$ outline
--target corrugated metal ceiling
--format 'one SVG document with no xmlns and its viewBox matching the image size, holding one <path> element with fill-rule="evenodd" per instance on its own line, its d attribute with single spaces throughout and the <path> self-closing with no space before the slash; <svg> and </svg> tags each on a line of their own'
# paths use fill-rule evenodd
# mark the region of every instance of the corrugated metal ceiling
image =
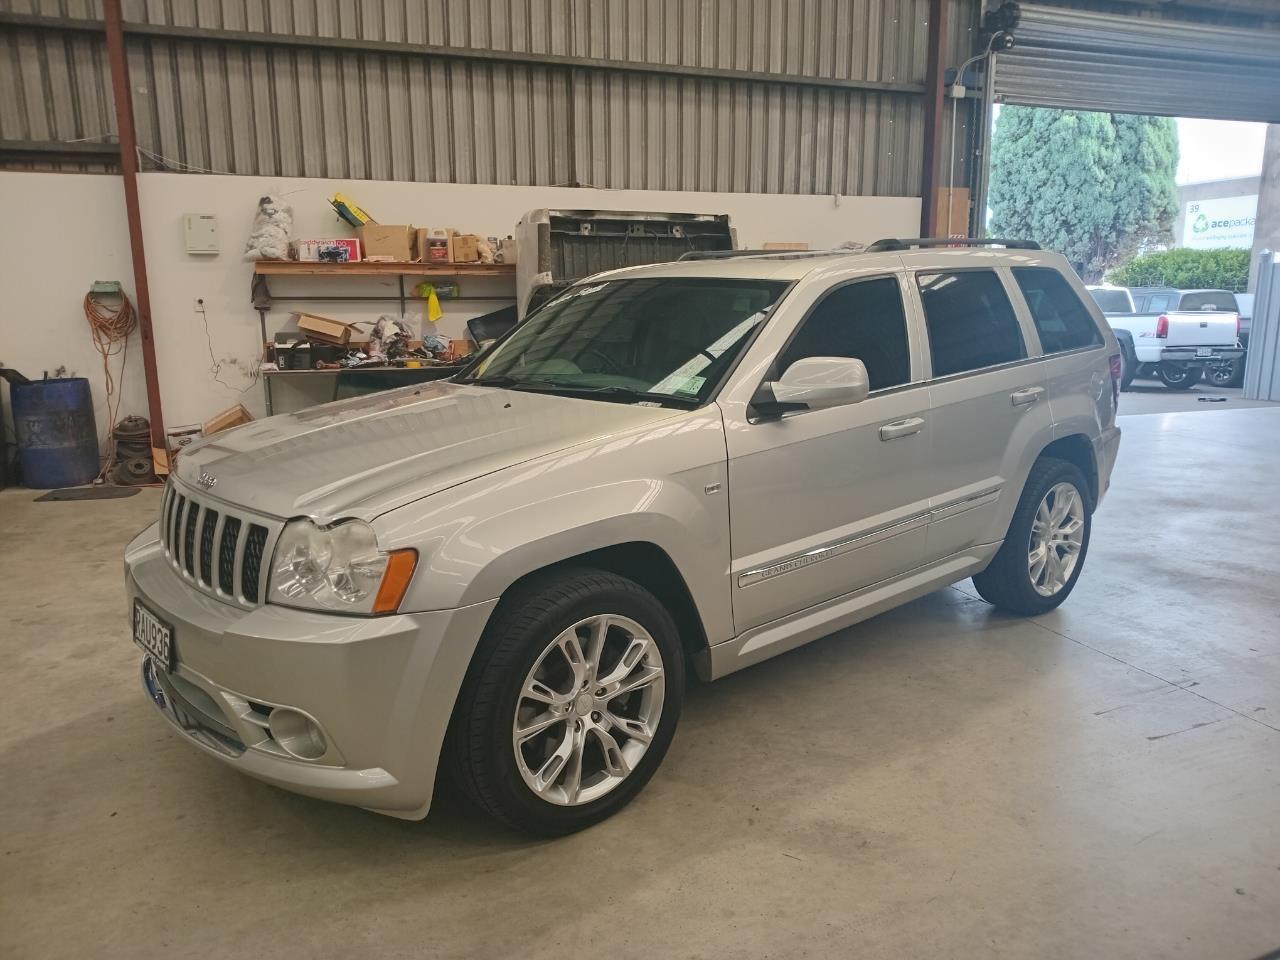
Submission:
<svg viewBox="0 0 1280 960">
<path fill-rule="evenodd" d="M 614 188 L 761 192 L 908 195 L 919 193 L 928 0 L 325 0 L 281 2 L 262 0 L 124 0 L 125 18 L 152 31 L 199 29 L 277 35 L 280 44 L 132 33 L 127 38 L 140 143 L 161 167 L 247 174 L 528 184 L 582 183 Z M 7 54 L 0 78 L 0 136 L 8 140 L 72 140 L 114 132 L 102 40 L 92 33 L 9 25 L 0 34 Z M 72 19 L 100 17 L 100 4 L 89 0 L 0 0 L 3 12 Z M 593 59 L 594 65 L 425 56 L 411 47 L 420 45 Z M 971 47 L 978 0 L 948 0 L 952 25 L 949 47 L 957 58 Z M 323 39 L 406 46 L 335 49 Z M 698 71 L 741 71 L 730 77 L 686 75 Z M 849 88 L 861 82 L 891 89 Z"/>
<path fill-rule="evenodd" d="M 1069 108 L 1280 123 L 1280 32 L 1216 26 L 1164 19 L 1141 19 L 1024 3 L 1021 21 L 1016 28 L 1017 46 L 996 56 L 995 97 L 1002 102 Z"/>
</svg>

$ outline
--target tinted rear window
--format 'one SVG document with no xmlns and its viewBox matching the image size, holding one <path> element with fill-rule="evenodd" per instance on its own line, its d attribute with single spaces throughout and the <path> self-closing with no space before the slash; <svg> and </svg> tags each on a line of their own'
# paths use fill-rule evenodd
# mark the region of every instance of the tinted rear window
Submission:
<svg viewBox="0 0 1280 960">
<path fill-rule="evenodd" d="M 925 314 L 932 357 L 933 376 L 939 377 L 1013 361 L 1027 356 L 1020 329 L 1011 304 L 997 275 L 990 269 L 948 273 L 918 274 L 917 281 Z"/>
<path fill-rule="evenodd" d="M 1056 270 L 1049 268 L 1014 268 L 1013 274 L 1029 307 L 1045 353 L 1053 353 L 1100 345 L 1103 341 L 1090 313 L 1065 278 Z"/>
<path fill-rule="evenodd" d="M 1234 295 L 1227 291 L 1200 291 L 1192 293 L 1183 294 L 1179 309 L 1183 311 L 1214 310 L 1221 311 L 1238 312 L 1238 306 Z"/>
<path fill-rule="evenodd" d="M 1089 291 L 1094 300 L 1104 312 L 1113 313 L 1123 313 L 1132 311 L 1132 307 L 1130 297 L 1127 291 L 1118 289 L 1094 289 Z"/>
</svg>

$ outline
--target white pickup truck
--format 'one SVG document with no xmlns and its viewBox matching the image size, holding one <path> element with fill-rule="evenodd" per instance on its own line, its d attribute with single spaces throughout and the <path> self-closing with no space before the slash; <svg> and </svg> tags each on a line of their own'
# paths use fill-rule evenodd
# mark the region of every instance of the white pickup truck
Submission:
<svg viewBox="0 0 1280 960">
<path fill-rule="evenodd" d="M 1121 349 L 1124 369 L 1120 388 L 1127 389 L 1135 376 L 1155 376 L 1171 390 L 1187 390 L 1200 380 L 1206 370 L 1236 363 L 1244 352 L 1239 343 L 1239 318 L 1233 293 L 1217 290 L 1178 290 L 1170 288 L 1127 288 L 1108 286 L 1090 286 L 1089 290 L 1115 333 Z"/>
</svg>

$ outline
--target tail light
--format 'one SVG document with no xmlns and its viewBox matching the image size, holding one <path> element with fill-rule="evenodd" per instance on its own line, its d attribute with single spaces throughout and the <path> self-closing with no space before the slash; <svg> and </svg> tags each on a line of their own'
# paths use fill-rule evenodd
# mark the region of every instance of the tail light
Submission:
<svg viewBox="0 0 1280 960">
<path fill-rule="evenodd" d="M 1114 354 L 1109 357 L 1109 363 L 1113 397 L 1113 404 L 1118 405 L 1118 401 L 1121 381 L 1123 376 L 1123 359 L 1121 354 Z"/>
<path fill-rule="evenodd" d="M 1157 320 L 1155 337 L 1163 339 L 1167 338 L 1169 330 L 1169 318 L 1165 315 L 1161 315 Z"/>
</svg>

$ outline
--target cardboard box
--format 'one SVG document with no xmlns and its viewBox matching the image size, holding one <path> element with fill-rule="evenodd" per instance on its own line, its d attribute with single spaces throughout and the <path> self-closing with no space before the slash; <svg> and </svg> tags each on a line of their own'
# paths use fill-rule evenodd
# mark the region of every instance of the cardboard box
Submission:
<svg viewBox="0 0 1280 960">
<path fill-rule="evenodd" d="M 326 343 L 331 343 L 345 346 L 351 341 L 352 327 L 345 322 L 317 315 L 302 313 L 294 314 L 299 329 L 310 339 Z"/>
<path fill-rule="evenodd" d="M 416 238 L 414 228 L 408 225 L 391 225 L 368 223 L 357 228 L 357 235 L 364 261 L 382 261 L 405 262 L 412 261 L 415 257 Z"/>
<path fill-rule="evenodd" d="M 478 243 L 481 239 L 478 235 L 470 234 L 458 234 L 452 238 L 452 251 L 451 262 L 463 263 L 478 262 L 480 258 Z"/>
<path fill-rule="evenodd" d="M 199 424 L 169 427 L 166 431 L 166 441 L 171 455 L 170 460 L 178 455 L 183 449 L 201 436 L 203 426 Z"/>
<path fill-rule="evenodd" d="M 298 261 L 339 263 L 346 262 L 360 262 L 360 241 L 355 238 L 333 238 L 329 239 L 308 239 L 294 241 L 294 255 Z"/>
<path fill-rule="evenodd" d="M 417 250 L 419 262 L 428 263 L 446 263 L 453 262 L 454 254 L 453 248 L 456 231 L 450 228 L 418 228 L 417 233 Z"/>
<path fill-rule="evenodd" d="M 936 214 L 937 218 L 936 236 L 961 239 L 969 237 L 970 191 L 968 187 L 944 188 L 938 190 Z"/>
<path fill-rule="evenodd" d="M 203 434 L 207 436 L 219 432 L 250 422 L 254 419 L 248 410 L 241 404 L 237 404 L 217 414 L 203 424 Z"/>
</svg>

